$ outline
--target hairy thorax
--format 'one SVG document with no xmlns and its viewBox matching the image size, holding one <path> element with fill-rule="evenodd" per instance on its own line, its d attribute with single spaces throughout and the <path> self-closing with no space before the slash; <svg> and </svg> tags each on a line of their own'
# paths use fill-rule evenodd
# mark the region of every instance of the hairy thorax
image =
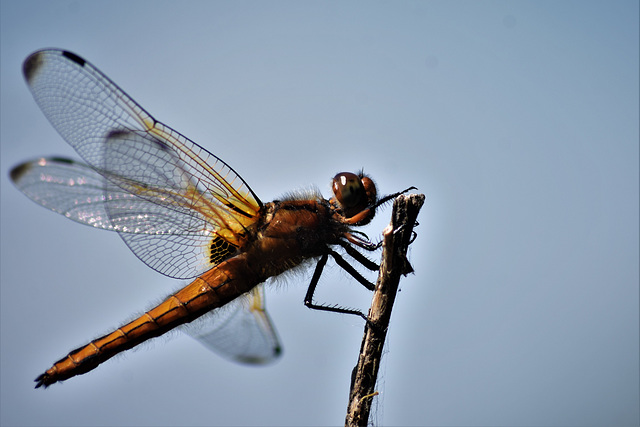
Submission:
<svg viewBox="0 0 640 427">
<path fill-rule="evenodd" d="M 327 244 L 337 243 L 342 232 L 346 230 L 346 226 L 341 223 L 327 201 L 323 200 L 291 200 L 287 201 L 277 201 L 265 204 L 264 209 L 263 221 L 257 224 L 255 231 L 255 239 L 248 239 L 249 243 L 245 253 L 248 267 L 262 280 L 279 274 L 298 265 L 307 259 L 319 256 L 327 252 Z"/>
</svg>

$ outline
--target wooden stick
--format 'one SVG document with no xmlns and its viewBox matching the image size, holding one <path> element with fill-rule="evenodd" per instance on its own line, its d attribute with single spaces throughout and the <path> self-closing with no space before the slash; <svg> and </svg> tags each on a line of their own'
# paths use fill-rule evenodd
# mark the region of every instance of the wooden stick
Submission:
<svg viewBox="0 0 640 427">
<path fill-rule="evenodd" d="M 402 195 L 396 198 L 394 202 L 391 224 L 383 231 L 383 248 L 379 274 L 366 324 L 358 362 L 352 373 L 351 389 L 345 422 L 346 426 L 367 426 L 372 400 L 379 393 L 375 391 L 377 376 L 392 309 L 401 276 L 411 273 L 413 269 L 406 257 L 407 249 L 413 238 L 413 230 L 418 213 L 424 202 L 426 196 L 413 194 L 408 196 Z"/>
</svg>

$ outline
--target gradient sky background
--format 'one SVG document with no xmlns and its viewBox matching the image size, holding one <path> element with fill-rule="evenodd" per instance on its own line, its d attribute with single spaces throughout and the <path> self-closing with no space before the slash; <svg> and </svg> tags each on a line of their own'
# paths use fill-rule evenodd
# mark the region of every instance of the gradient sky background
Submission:
<svg viewBox="0 0 640 427">
<path fill-rule="evenodd" d="M 351 369 L 356 363 L 363 325 L 356 317 L 309 311 L 302 302 L 311 271 L 294 277 L 268 292 L 268 306 L 285 348 L 280 362 L 264 369 L 236 365 L 219 358 L 180 332 L 106 363 L 93 372 L 45 390 L 33 390 L 33 379 L 67 352 L 141 312 L 184 283 L 161 276 L 136 260 L 116 234 L 86 228 L 34 205 L 10 184 L 7 173 L 14 164 L 43 155 L 76 156 L 42 116 L 21 77 L 21 63 L 28 54 L 45 46 L 73 50 L 97 66 L 154 115 L 227 161 L 265 201 L 314 183 L 328 196 L 330 179 L 337 171 L 364 169 L 376 179 L 382 194 L 415 185 L 427 198 L 410 256 L 417 272 L 403 281 L 394 311 L 380 387 L 377 422 L 388 425 L 639 425 L 639 370 L 638 1 L 428 2 L 127 2 L 26 1 L 1 2 L 1 396 L 1 425 L 338 425 L 344 422 Z M 371 297 L 334 266 L 323 279 L 319 299 L 367 308 Z M 389 208 L 365 231 L 377 236 L 389 219 Z"/>
</svg>

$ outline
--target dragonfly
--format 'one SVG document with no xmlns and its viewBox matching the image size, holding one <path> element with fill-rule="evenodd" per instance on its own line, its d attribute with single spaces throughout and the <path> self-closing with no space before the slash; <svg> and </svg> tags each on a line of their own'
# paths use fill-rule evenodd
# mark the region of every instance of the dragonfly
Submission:
<svg viewBox="0 0 640 427">
<path fill-rule="evenodd" d="M 375 288 L 346 258 L 355 261 L 371 271 L 379 267 L 361 251 L 375 251 L 380 245 L 371 242 L 365 233 L 354 229 L 370 222 L 379 206 L 412 188 L 380 198 L 373 180 L 363 173 L 341 172 L 332 179 L 332 196 L 328 201 L 317 191 L 263 203 L 245 181 L 224 161 L 153 117 L 104 74 L 83 58 L 67 50 L 47 49 L 32 53 L 23 63 L 24 78 L 38 106 L 63 139 L 75 149 L 83 161 L 60 157 L 38 158 L 18 165 L 11 170 L 10 177 L 17 188 L 35 202 L 76 222 L 100 229 L 115 231 L 138 258 L 155 271 L 175 279 L 190 280 L 188 284 L 133 320 L 69 353 L 36 378 L 36 388 L 48 386 L 88 372 L 114 356 L 180 326 L 194 322 L 200 326 L 184 330 L 209 348 L 230 359 L 243 363 L 264 364 L 279 358 L 282 348 L 264 304 L 264 282 L 312 260 L 316 265 L 304 299 L 305 305 L 312 309 L 365 316 L 360 310 L 314 302 L 314 292 L 329 258 L 367 289 Z"/>
</svg>

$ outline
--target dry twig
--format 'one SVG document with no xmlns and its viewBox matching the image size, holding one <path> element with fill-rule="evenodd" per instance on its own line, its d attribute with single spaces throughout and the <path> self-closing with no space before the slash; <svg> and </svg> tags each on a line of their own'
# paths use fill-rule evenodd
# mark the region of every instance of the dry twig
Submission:
<svg viewBox="0 0 640 427">
<path fill-rule="evenodd" d="M 372 400 L 377 393 L 374 389 L 392 309 L 399 284 L 400 276 L 410 274 L 413 270 L 406 256 L 408 247 L 412 240 L 413 230 L 418 213 L 424 202 L 426 196 L 413 194 L 408 196 L 402 195 L 395 199 L 393 207 L 392 221 L 383 233 L 383 248 L 379 274 L 366 324 L 358 362 L 352 373 L 352 377 L 348 408 L 345 422 L 345 426 L 367 426 Z"/>
</svg>

